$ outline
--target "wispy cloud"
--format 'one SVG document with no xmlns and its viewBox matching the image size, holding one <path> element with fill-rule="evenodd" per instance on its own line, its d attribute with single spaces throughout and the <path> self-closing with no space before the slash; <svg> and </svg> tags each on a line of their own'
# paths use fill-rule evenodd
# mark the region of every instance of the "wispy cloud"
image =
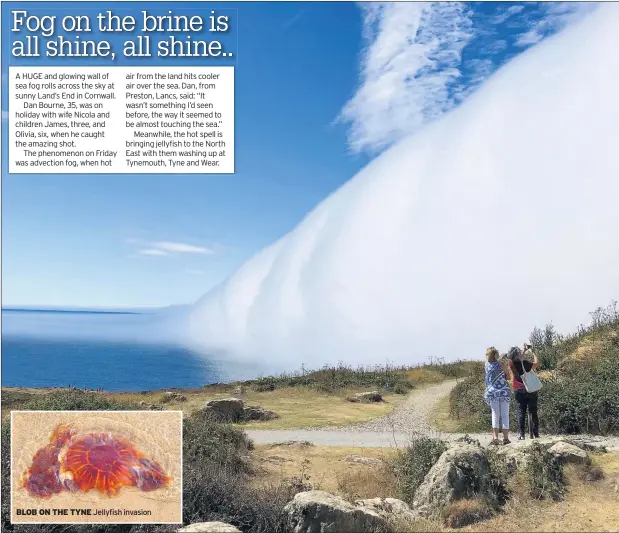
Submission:
<svg viewBox="0 0 619 533">
<path fill-rule="evenodd" d="M 541 18 L 532 24 L 532 28 L 521 34 L 516 42 L 516 46 L 528 46 L 533 45 L 541 41 L 548 35 L 559 31 L 569 24 L 594 10 L 599 4 L 595 2 L 542 2 L 537 5 L 542 11 Z"/>
<path fill-rule="evenodd" d="M 554 2 L 499 4 L 490 13 L 474 12 L 474 4 L 454 2 L 394 2 L 360 3 L 363 16 L 363 32 L 366 44 L 361 63 L 359 88 L 338 116 L 338 121 L 349 124 L 349 145 L 354 152 L 377 152 L 412 133 L 460 103 L 478 88 L 500 65 L 525 47 L 536 43 L 566 26 L 597 7 L 595 2 Z M 509 42 L 499 29 L 508 29 Z M 474 58 L 464 50 L 470 44 Z"/>
<path fill-rule="evenodd" d="M 367 44 L 362 63 L 360 88 L 344 108 L 339 118 L 351 124 L 349 142 L 352 149 L 356 151 L 381 149 L 385 147 L 451 107 L 448 85 L 461 74 L 458 69 L 463 48 L 473 35 L 471 11 L 464 3 L 381 3 L 361 4 L 364 21 L 364 34 Z"/>
<path fill-rule="evenodd" d="M 294 15 L 285 21 L 282 25 L 282 29 L 286 29 L 289 28 L 297 22 L 305 15 L 306 11 L 305 9 L 301 9 Z"/>
<path fill-rule="evenodd" d="M 130 238 L 125 241 L 130 244 L 136 245 L 140 248 L 136 251 L 139 255 L 156 256 L 166 256 L 182 254 L 198 254 L 203 255 L 214 254 L 214 249 L 180 242 L 162 241 L 146 241 Z"/>
<path fill-rule="evenodd" d="M 503 6 L 499 6 L 498 12 L 494 16 L 491 21 L 492 24 L 496 25 L 504 23 L 507 19 L 514 15 L 521 13 L 525 8 L 524 4 L 515 4 L 517 5 L 512 5 L 506 8 Z"/>
<path fill-rule="evenodd" d="M 153 256 L 166 256 L 171 255 L 167 252 L 162 250 L 156 249 L 140 249 L 142 250 L 138 250 L 138 254 L 142 255 Z"/>
<path fill-rule="evenodd" d="M 161 241 L 152 243 L 152 246 L 157 249 L 171 253 L 182 253 L 205 254 L 210 254 L 214 252 L 209 248 L 176 242 Z"/>
</svg>

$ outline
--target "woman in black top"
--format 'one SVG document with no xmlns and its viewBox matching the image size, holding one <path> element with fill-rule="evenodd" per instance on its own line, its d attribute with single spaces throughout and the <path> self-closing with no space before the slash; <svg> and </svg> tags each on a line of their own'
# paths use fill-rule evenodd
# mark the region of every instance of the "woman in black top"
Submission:
<svg viewBox="0 0 619 533">
<path fill-rule="evenodd" d="M 538 367 L 539 361 L 537 354 L 533 351 L 531 345 L 524 344 L 523 350 L 517 347 L 513 347 L 508 351 L 509 365 L 513 378 L 512 385 L 515 397 L 518 407 L 520 436 L 519 440 L 525 440 L 525 422 L 528 409 L 529 413 L 529 432 L 530 438 L 539 438 L 538 405 L 538 392 L 528 393 L 522 380 L 522 376 L 525 371 L 528 372 Z M 525 359 L 525 351 L 530 350 L 533 356 L 532 362 Z"/>
</svg>

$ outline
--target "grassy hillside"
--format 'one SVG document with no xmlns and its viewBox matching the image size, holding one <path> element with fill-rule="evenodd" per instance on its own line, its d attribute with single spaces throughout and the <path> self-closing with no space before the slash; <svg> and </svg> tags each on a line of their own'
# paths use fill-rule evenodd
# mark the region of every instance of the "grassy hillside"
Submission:
<svg viewBox="0 0 619 533">
<path fill-rule="evenodd" d="M 539 414 L 541 431 L 548 433 L 564 433 L 619 434 L 619 312 L 615 302 L 605 308 L 599 308 L 591 314 L 592 319 L 589 326 L 581 326 L 576 333 L 564 336 L 557 333 L 551 324 L 542 329 L 536 328 L 529 338 L 540 358 L 540 367 L 538 373 L 544 385 L 539 394 Z M 483 371 L 480 366 L 475 373 L 458 384 L 451 393 L 449 400 L 449 413 L 451 420 L 450 429 L 465 431 L 484 431 L 489 428 L 490 410 L 483 401 L 484 381 Z M 510 411 L 513 429 L 517 427 L 515 403 Z"/>
</svg>

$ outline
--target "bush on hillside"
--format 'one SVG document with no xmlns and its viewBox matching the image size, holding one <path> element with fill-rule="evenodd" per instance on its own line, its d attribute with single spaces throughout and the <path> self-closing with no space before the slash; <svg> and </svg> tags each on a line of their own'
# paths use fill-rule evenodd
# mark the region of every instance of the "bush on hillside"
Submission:
<svg viewBox="0 0 619 533">
<path fill-rule="evenodd" d="M 619 324 L 619 312 L 616 301 L 612 301 L 606 308 L 599 307 L 594 311 L 590 313 L 591 319 L 589 326 L 580 326 L 577 332 L 571 335 L 563 336 L 556 332 L 553 325 L 549 324 L 543 329 L 535 328 L 531 334 L 529 342 L 533 345 L 540 359 L 540 367 L 544 370 L 553 370 L 563 361 L 567 359 L 585 340 L 605 339 L 609 332 L 617 332 Z"/>
<path fill-rule="evenodd" d="M 388 387 L 393 390 L 397 387 L 400 391 L 411 390 L 424 381 L 426 376 L 434 381 L 438 378 L 449 379 L 468 376 L 472 372 L 479 367 L 478 363 L 470 361 L 459 361 L 448 363 L 441 359 L 433 359 L 429 364 L 414 366 L 403 366 L 383 365 L 354 367 L 341 363 L 331 366 L 327 365 L 319 370 L 309 372 L 303 371 L 295 373 L 284 373 L 278 376 L 263 377 L 246 383 L 258 392 L 271 391 L 276 388 L 293 387 L 309 387 L 323 392 L 336 394 L 345 389 L 370 387 L 384 390 Z M 418 371 L 414 378 L 408 377 L 412 370 Z"/>
<path fill-rule="evenodd" d="M 560 457 L 551 453 L 535 441 L 532 447 L 528 454 L 528 460 L 526 471 L 531 496 L 537 499 L 551 499 L 555 501 L 561 500 L 565 493 L 565 488 L 566 484 L 562 462 Z"/>
<path fill-rule="evenodd" d="M 390 462 L 391 467 L 398 481 L 399 492 L 402 499 L 408 503 L 412 503 L 414 498 L 415 492 L 422 483 L 426 475 L 442 454 L 447 448 L 446 443 L 439 439 L 424 437 L 414 438 L 408 446 L 402 450 L 398 450 L 395 456 Z"/>
<path fill-rule="evenodd" d="M 563 375 L 545 381 L 543 389 L 539 392 L 540 417 L 544 430 L 553 433 L 566 433 L 570 434 L 587 433 L 606 435 L 619 433 L 619 340 L 615 339 L 613 343 L 604 348 L 600 358 L 593 363 L 577 363 L 567 368 Z"/>
<path fill-rule="evenodd" d="M 139 410 L 138 404 L 111 399 L 99 393 L 87 391 L 75 390 L 58 390 L 44 395 L 40 395 L 27 402 L 24 407 L 25 410 L 41 410 L 45 411 L 64 410 Z"/>
</svg>

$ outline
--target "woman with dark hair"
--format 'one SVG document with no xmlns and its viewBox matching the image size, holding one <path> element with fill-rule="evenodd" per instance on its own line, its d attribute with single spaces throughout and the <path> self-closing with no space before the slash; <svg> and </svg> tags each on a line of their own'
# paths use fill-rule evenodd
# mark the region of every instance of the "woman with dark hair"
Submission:
<svg viewBox="0 0 619 533">
<path fill-rule="evenodd" d="M 528 392 L 525 387 L 522 376 L 525 372 L 529 372 L 537 368 L 539 364 L 539 360 L 537 355 L 533 350 L 531 345 L 525 344 L 522 351 L 519 347 L 513 347 L 508 351 L 509 367 L 513 377 L 512 384 L 514 394 L 518 407 L 519 430 L 520 432 L 519 440 L 525 440 L 525 421 L 527 417 L 527 409 L 529 416 L 529 434 L 531 439 L 539 437 L 538 406 L 538 392 Z M 526 359 L 525 355 L 529 350 L 534 358 L 532 362 Z"/>
</svg>

